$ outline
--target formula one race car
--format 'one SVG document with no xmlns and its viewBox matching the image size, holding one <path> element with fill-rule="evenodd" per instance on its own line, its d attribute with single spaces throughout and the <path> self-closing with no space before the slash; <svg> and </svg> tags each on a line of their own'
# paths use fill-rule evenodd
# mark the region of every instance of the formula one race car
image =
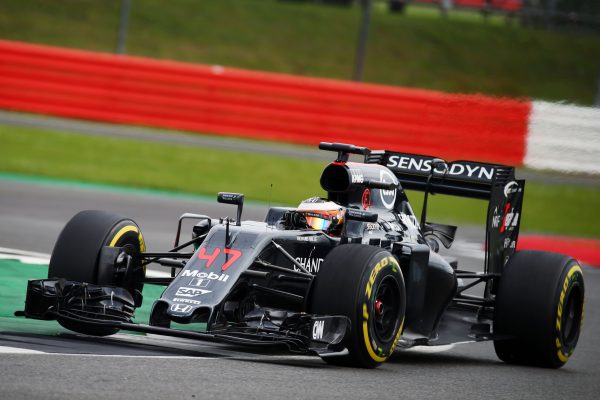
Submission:
<svg viewBox="0 0 600 400">
<path fill-rule="evenodd" d="M 330 364 L 375 367 L 386 361 L 396 348 L 472 341 L 493 340 L 497 355 L 505 362 L 560 368 L 575 350 L 583 317 L 584 285 L 582 269 L 574 259 L 560 254 L 532 251 L 516 251 L 525 181 L 515 179 L 513 167 L 466 161 L 447 162 L 432 157 L 387 151 L 376 151 L 345 144 L 320 143 L 320 149 L 337 152 L 337 159 L 325 168 L 319 181 L 328 198 L 310 198 L 296 208 L 270 207 L 264 222 L 242 221 L 243 194 L 219 193 L 217 201 L 237 206 L 236 220 L 187 213 L 180 216 L 174 248 L 164 253 L 147 252 L 139 226 L 130 219 L 102 211 L 81 211 L 70 220 L 58 238 L 50 261 L 48 279 L 29 281 L 24 316 L 39 319 L 56 319 L 62 326 L 80 333 L 102 336 L 125 330 L 259 346 L 285 345 L 290 351 L 317 354 Z M 485 262 L 481 272 L 467 272 L 439 254 L 440 245 L 450 249 L 457 227 L 427 222 L 427 202 L 429 193 L 470 197 L 488 201 Z M 134 310 L 142 304 L 142 289 L 145 282 L 167 286 L 160 298 L 154 301 L 148 326 L 131 322 Z M 423 211 L 419 221 L 413 212 L 403 189 L 424 191 Z M 171 268 L 170 278 L 146 277 L 146 265 L 153 263 Z M 195 219 L 191 240 L 179 245 L 182 220 Z M 172 323 L 185 324 L 203 323 L 200 330 L 171 329 Z M 349 154 L 364 155 L 364 162 L 349 162 Z M 481 295 L 471 294 L 479 287 Z"/>
</svg>

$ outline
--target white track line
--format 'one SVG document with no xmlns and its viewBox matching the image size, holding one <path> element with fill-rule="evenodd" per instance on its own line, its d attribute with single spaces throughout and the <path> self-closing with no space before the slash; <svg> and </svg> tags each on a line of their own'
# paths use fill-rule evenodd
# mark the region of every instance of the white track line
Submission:
<svg viewBox="0 0 600 400">
<path fill-rule="evenodd" d="M 8 259 L 17 260 L 23 263 L 32 264 L 48 265 L 50 258 L 49 254 L 27 251 L 23 250 L 0 247 L 0 259 Z"/>
<path fill-rule="evenodd" d="M 51 353 L 47 352 L 40 355 L 48 355 L 63 356 L 76 357 L 99 358 L 135 358 L 158 359 L 175 359 L 198 360 L 210 360 L 224 358 L 222 357 L 217 357 L 195 356 L 170 356 L 148 355 L 130 355 L 108 354 L 102 354 L 80 353 Z"/>
<path fill-rule="evenodd" d="M 80 353 L 66 353 L 46 352 L 34 350 L 11 347 L 0 346 L 0 354 L 32 355 L 57 356 L 85 357 L 102 358 L 141 358 L 164 359 L 183 359 L 196 360 L 200 359 L 205 360 L 224 358 L 222 357 L 189 356 L 169 356 L 147 355 L 122 355 Z"/>
<path fill-rule="evenodd" d="M 0 346 L 0 354 L 46 354 L 45 352 L 34 350 L 19 348 L 4 346 Z"/>
<path fill-rule="evenodd" d="M 21 255 L 26 256 L 36 257 L 49 259 L 50 258 L 50 254 L 45 253 L 35 252 L 17 249 L 8 248 L 0 247 L 0 253 L 9 254 Z"/>
<path fill-rule="evenodd" d="M 458 345 L 470 343 L 474 343 L 476 341 L 465 341 L 445 345 L 441 345 L 435 346 L 437 345 L 427 346 L 417 346 L 405 349 L 397 349 L 403 352 L 418 353 L 427 354 L 431 354 L 445 352 L 453 349 Z"/>
<path fill-rule="evenodd" d="M 34 252 L 16 249 L 0 247 L 0 259 L 17 260 L 25 264 L 48 265 L 50 260 L 51 255 L 44 253 Z M 171 277 L 170 272 L 163 271 L 159 271 L 152 269 L 148 269 L 147 273 L 147 277 L 158 278 Z"/>
</svg>

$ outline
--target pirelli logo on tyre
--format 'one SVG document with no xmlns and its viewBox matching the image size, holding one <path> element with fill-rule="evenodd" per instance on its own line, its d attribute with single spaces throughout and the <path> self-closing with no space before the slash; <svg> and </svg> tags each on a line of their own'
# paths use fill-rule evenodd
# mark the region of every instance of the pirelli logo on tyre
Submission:
<svg viewBox="0 0 600 400">
<path fill-rule="evenodd" d="M 583 274 L 581 268 L 578 264 L 574 264 L 569 270 L 564 280 L 561 290 L 558 303 L 556 317 L 556 332 L 555 343 L 558 359 L 563 363 L 567 361 L 573 352 L 575 346 L 571 346 L 563 340 L 566 333 L 562 330 L 566 327 L 562 327 L 563 313 L 568 312 L 565 308 L 567 298 L 574 284 L 577 280 Z M 582 306 L 580 324 L 583 320 L 583 303 Z"/>
<path fill-rule="evenodd" d="M 365 301 L 362 306 L 362 330 L 365 347 L 370 357 L 375 361 L 380 363 L 385 361 L 394 351 L 401 337 L 404 321 L 404 314 L 402 317 L 400 325 L 391 342 L 383 343 L 379 343 L 370 331 L 370 318 L 372 317 L 373 309 L 376 305 L 376 287 L 377 278 L 388 266 L 394 274 L 401 274 L 397 260 L 392 256 L 388 256 L 381 259 L 375 266 L 371 272 L 364 291 Z"/>
<path fill-rule="evenodd" d="M 371 272 L 369 280 L 366 287 L 366 291 L 365 293 L 368 299 L 369 298 L 371 297 L 373 285 L 378 274 L 381 270 L 382 269 L 390 263 L 390 259 L 394 261 L 392 262 L 397 262 L 392 258 L 394 257 L 386 257 L 384 258 L 378 262 L 372 272 Z"/>
</svg>

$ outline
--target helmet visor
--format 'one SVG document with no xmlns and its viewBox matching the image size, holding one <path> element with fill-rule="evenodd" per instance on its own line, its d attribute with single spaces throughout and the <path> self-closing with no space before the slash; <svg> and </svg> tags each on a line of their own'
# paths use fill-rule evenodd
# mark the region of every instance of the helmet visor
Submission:
<svg viewBox="0 0 600 400">
<path fill-rule="evenodd" d="M 323 217 L 309 216 L 308 215 L 305 217 L 308 226 L 315 230 L 321 230 L 326 231 L 329 227 L 331 224 L 331 220 L 322 218 Z"/>
<path fill-rule="evenodd" d="M 327 231 L 331 226 L 333 221 L 336 225 L 340 222 L 338 218 L 339 210 L 332 210 L 330 211 L 305 211 L 304 214 L 306 219 L 307 225 L 313 229 Z"/>
</svg>

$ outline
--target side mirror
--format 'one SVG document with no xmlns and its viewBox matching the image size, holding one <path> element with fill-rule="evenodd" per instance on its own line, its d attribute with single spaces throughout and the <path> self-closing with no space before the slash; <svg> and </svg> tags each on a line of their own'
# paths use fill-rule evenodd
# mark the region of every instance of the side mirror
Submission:
<svg viewBox="0 0 600 400">
<path fill-rule="evenodd" d="M 233 204 L 239 205 L 243 204 L 244 200 L 244 195 L 239 193 L 221 192 L 219 192 L 217 197 L 217 201 L 220 203 Z"/>
<path fill-rule="evenodd" d="M 422 233 L 425 238 L 433 236 L 437 239 L 443 244 L 446 249 L 450 248 L 455 238 L 457 227 L 452 225 L 439 224 L 435 223 L 427 222 L 422 228 Z"/>
<path fill-rule="evenodd" d="M 244 199 L 244 195 L 240 193 L 219 192 L 217 198 L 218 203 L 233 204 L 237 205 L 237 210 L 236 225 L 239 226 L 241 225 L 241 218 L 243 207 Z"/>
</svg>

